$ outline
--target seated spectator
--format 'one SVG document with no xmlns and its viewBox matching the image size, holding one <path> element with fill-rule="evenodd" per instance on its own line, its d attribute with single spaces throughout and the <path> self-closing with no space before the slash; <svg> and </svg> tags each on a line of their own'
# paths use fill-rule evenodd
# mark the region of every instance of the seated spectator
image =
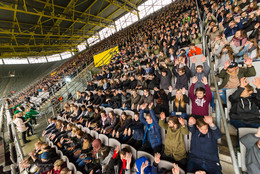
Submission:
<svg viewBox="0 0 260 174">
<path fill-rule="evenodd" d="M 135 160 L 135 168 L 134 166 L 136 173 L 137 174 L 148 174 L 152 173 L 152 169 L 149 159 L 147 159 L 144 155 L 143 157 L 139 157 L 139 158 Z"/>
<path fill-rule="evenodd" d="M 232 48 L 228 45 L 222 45 L 224 44 L 222 41 L 219 49 L 222 52 L 216 51 L 215 54 L 217 58 L 215 61 L 217 62 L 216 67 L 217 71 L 221 70 L 224 67 L 225 63 L 225 62 L 229 61 L 233 62 L 234 60 L 234 58 L 233 53 L 234 55 Z"/>
<path fill-rule="evenodd" d="M 202 49 L 196 46 L 194 45 L 196 44 L 190 44 L 190 48 L 188 54 L 189 57 L 191 57 L 195 55 L 199 55 L 202 54 L 201 50 Z"/>
<path fill-rule="evenodd" d="M 136 89 L 143 89 L 147 88 L 147 84 L 145 80 L 144 80 L 142 75 L 138 75 L 137 86 L 136 84 Z"/>
<path fill-rule="evenodd" d="M 114 152 L 113 156 L 110 161 L 108 165 L 108 167 L 105 173 L 106 174 L 115 173 L 115 174 L 122 174 L 127 172 L 127 162 L 128 164 L 128 169 L 130 170 L 133 164 L 132 156 L 131 151 L 129 147 L 126 147 L 122 149 L 119 151 L 119 146 L 116 146 Z M 116 173 L 114 167 L 117 166 L 118 170 L 118 172 Z"/>
<path fill-rule="evenodd" d="M 113 96 L 110 98 L 106 99 L 106 100 L 111 108 L 115 109 L 116 108 L 120 108 L 122 106 L 121 103 L 121 95 L 119 94 L 119 90 L 115 90 L 113 93 Z"/>
<path fill-rule="evenodd" d="M 173 73 L 177 79 L 176 80 L 175 88 L 178 89 L 186 88 L 184 89 L 188 90 L 188 83 L 190 79 L 191 75 L 191 71 L 190 70 L 186 65 L 185 62 L 183 67 L 181 67 L 177 68 L 178 64 L 179 66 L 179 61 L 180 60 L 176 59 L 175 64 L 172 70 Z"/>
<path fill-rule="evenodd" d="M 95 127 L 94 128 L 95 131 L 99 131 L 101 133 L 105 132 L 105 129 L 108 125 L 109 127 L 110 122 L 108 116 L 107 116 L 105 111 L 101 111 L 100 113 L 101 117 L 99 121 Z"/>
<path fill-rule="evenodd" d="M 161 139 L 160 128 L 157 117 L 152 109 L 153 103 L 150 103 L 149 106 L 149 112 L 151 112 L 146 115 L 146 118 L 144 118 L 144 109 L 147 108 L 147 103 L 141 106 L 141 108 L 139 116 L 140 121 L 145 125 L 145 131 L 143 139 L 143 144 L 140 150 L 141 150 L 145 151 L 149 153 L 154 152 L 152 153 L 161 152 Z"/>
<path fill-rule="evenodd" d="M 165 114 L 161 113 L 160 116 L 159 124 L 161 128 L 165 129 L 167 132 L 165 139 L 165 143 L 164 152 L 162 156 L 163 159 L 168 160 L 166 161 L 177 162 L 184 170 L 186 167 L 187 161 L 187 157 L 185 148 L 184 139 L 184 135 L 188 135 L 189 133 L 188 129 L 183 119 L 178 117 L 174 116 L 169 117 L 168 123 L 165 123 Z"/>
<path fill-rule="evenodd" d="M 161 114 L 159 113 L 163 112 L 167 115 L 169 115 L 169 102 L 168 97 L 164 90 L 162 89 L 158 89 L 156 86 L 154 89 L 154 99 L 156 99 L 156 106 L 154 108 L 154 112 L 157 114 Z"/>
<path fill-rule="evenodd" d="M 136 149 L 137 149 L 141 148 L 142 144 L 142 142 L 144 135 L 144 126 L 141 122 L 139 118 L 139 115 L 137 111 L 135 114 L 134 112 L 134 118 L 130 124 L 128 125 L 127 130 L 127 134 L 129 138 L 130 136 L 130 139 L 125 143 L 130 145 L 132 146 Z"/>
<path fill-rule="evenodd" d="M 233 50 L 236 55 L 242 47 L 246 44 L 247 40 L 247 36 L 244 30 L 240 30 L 236 31 L 236 32 L 230 43 L 230 45 Z"/>
<path fill-rule="evenodd" d="M 228 26 L 224 32 L 224 33 L 226 37 L 227 38 L 234 35 L 237 31 L 243 28 L 242 20 L 241 22 L 239 17 L 237 17 L 233 22 L 233 20 L 230 22 L 229 22 Z"/>
<path fill-rule="evenodd" d="M 148 89 L 144 89 L 143 93 L 144 93 L 139 102 L 138 103 L 137 107 L 137 111 L 139 111 L 140 105 L 145 104 L 146 104 L 147 108 L 146 106 L 145 110 L 149 110 L 148 105 L 149 104 L 153 103 L 154 101 L 153 95 L 151 95 L 149 90 Z"/>
<path fill-rule="evenodd" d="M 195 90 L 195 95 L 194 92 L 195 84 L 198 80 L 197 77 L 193 77 L 192 82 L 192 84 L 189 91 L 189 96 L 192 102 L 192 116 L 193 114 L 196 118 L 200 118 L 198 117 L 209 115 L 209 105 L 212 99 L 212 93 L 210 87 L 207 83 L 207 79 L 205 76 L 202 80 L 202 82 L 205 86 L 205 89 L 201 87 L 200 87 Z"/>
<path fill-rule="evenodd" d="M 219 77 L 223 79 L 223 80 L 220 86 L 219 87 L 220 91 L 219 91 L 221 99 L 222 99 L 225 104 L 227 103 L 226 100 L 226 90 L 232 88 L 230 89 L 234 89 L 238 87 L 240 83 L 241 78 L 244 77 L 248 77 L 255 76 L 256 74 L 256 72 L 254 66 L 252 66 L 252 60 L 251 58 L 247 58 L 247 60 L 243 63 L 247 65 L 247 68 L 239 68 L 237 63 L 228 61 L 225 63 L 224 67 L 220 72 Z"/>
<path fill-rule="evenodd" d="M 207 79 L 210 73 L 210 68 L 206 61 L 206 57 L 204 55 L 201 59 L 202 63 L 203 61 L 203 66 L 201 65 L 197 65 L 195 70 L 195 64 L 197 60 L 195 57 L 194 57 L 192 61 L 191 72 L 192 77 L 194 77 L 194 76 L 198 79 L 195 85 L 195 89 L 199 88 L 200 87 L 205 88 L 205 86 L 202 82 L 202 81 L 205 76 Z"/>
<path fill-rule="evenodd" d="M 121 109 L 124 110 L 130 109 L 131 106 L 129 105 L 132 103 L 128 102 L 128 98 L 132 97 L 131 96 L 131 94 L 127 93 L 126 90 L 123 90 L 119 92 L 121 92 L 121 101 L 122 105 Z"/>
<path fill-rule="evenodd" d="M 244 47 L 242 47 L 237 55 L 238 57 L 239 55 L 239 58 L 237 62 L 238 63 L 244 63 L 244 56 L 245 58 L 250 57 L 254 61 L 258 59 L 259 57 L 259 48 L 257 43 L 255 39 L 251 39 L 248 41 L 247 42 Z"/>
<path fill-rule="evenodd" d="M 43 174 L 60 174 L 61 170 L 64 168 L 65 164 L 65 162 L 61 159 L 59 159 L 55 161 L 53 165 L 55 166 L 50 170 L 46 172 L 41 173 Z"/>
<path fill-rule="evenodd" d="M 131 75 L 130 80 L 130 85 L 129 89 L 136 89 L 137 84 L 137 80 L 136 80 L 134 75 Z"/>
<path fill-rule="evenodd" d="M 112 136 L 113 137 L 114 137 L 120 140 L 120 142 L 126 142 L 128 138 L 127 134 L 128 134 L 127 130 L 126 128 L 130 125 L 132 121 L 132 117 L 128 115 L 124 112 L 122 112 L 120 121 L 117 124 L 113 129 Z"/>
<path fill-rule="evenodd" d="M 140 76 L 138 75 L 144 75 L 145 71 L 140 64 L 137 68 L 136 75 Z"/>
<path fill-rule="evenodd" d="M 94 116 L 87 121 L 89 122 L 86 122 L 86 127 L 93 128 L 97 127 L 99 120 L 100 122 L 101 116 L 101 109 L 98 107 L 94 109 L 95 111 Z"/>
<path fill-rule="evenodd" d="M 258 174 L 260 171 L 260 158 L 259 160 L 260 154 L 260 150 L 259 152 L 260 146 L 260 128 L 259 126 L 256 134 L 248 134 L 242 137 L 240 140 L 246 148 L 246 162 L 247 172 L 251 174 Z"/>
<path fill-rule="evenodd" d="M 101 147 L 101 157 L 100 164 L 102 168 L 102 173 L 105 173 L 106 169 L 107 171 L 108 165 L 110 161 L 113 156 L 114 152 L 113 148 L 112 148 L 108 146 L 103 146 L 105 147 Z"/>
<path fill-rule="evenodd" d="M 172 87 L 169 87 L 168 100 L 172 100 L 173 102 L 173 111 L 171 113 L 172 116 L 177 116 L 182 118 L 187 119 L 187 114 L 186 107 L 189 102 L 189 99 L 185 93 L 185 88 L 179 89 L 176 91 L 176 95 L 174 96 L 172 96 Z"/>
<path fill-rule="evenodd" d="M 213 123 L 213 120 L 211 116 L 205 116 L 204 118 L 200 118 L 196 119 L 192 117 L 191 116 L 188 123 L 189 131 L 192 133 L 191 142 L 190 154 L 188 162 L 187 172 L 191 172 L 192 173 L 197 171 L 200 170 L 206 171 L 206 173 L 213 174 L 222 174 L 221 169 L 222 171 L 221 167 L 218 154 L 218 149 L 217 140 L 222 137 L 222 134 L 218 127 Z"/>
<path fill-rule="evenodd" d="M 220 22 L 219 27 L 216 25 L 213 26 L 213 28 L 210 24 L 208 28 L 209 28 L 207 31 L 207 36 L 209 36 L 211 42 L 214 41 L 217 36 L 222 35 L 222 33 L 224 30 L 223 24 L 221 23 Z"/>
<path fill-rule="evenodd" d="M 257 2 L 256 1 L 252 1 L 252 3 L 251 1 L 247 9 L 245 10 L 249 13 L 250 13 L 256 10 L 257 10 Z"/>
<path fill-rule="evenodd" d="M 111 134 L 114 128 L 118 123 L 119 122 L 119 118 L 117 117 L 113 111 L 110 111 L 108 115 L 108 123 L 101 131 L 101 133 L 106 134 Z"/>
<path fill-rule="evenodd" d="M 171 86 L 172 86 L 171 81 L 172 83 L 172 73 L 168 67 L 167 69 L 167 66 L 165 62 L 162 62 L 163 69 L 162 69 L 160 74 L 157 66 L 157 64 L 155 64 L 155 69 L 156 75 L 160 80 L 160 89 L 168 89 L 170 85 Z"/>
<path fill-rule="evenodd" d="M 156 87 L 159 88 L 160 84 L 159 79 L 154 75 L 156 74 L 150 74 L 147 78 L 146 83 L 148 84 L 148 88 L 149 90 L 153 90 L 155 86 Z"/>
<path fill-rule="evenodd" d="M 249 82 L 245 79 L 247 78 L 241 78 L 240 86 L 238 88 L 233 94 L 229 96 L 229 99 L 231 103 L 230 116 L 230 122 L 234 127 L 238 129 L 240 127 L 251 127 L 256 128 L 260 127 L 260 121 L 259 117 L 260 115 L 259 111 L 260 103 L 260 79 L 258 76 L 253 83 L 256 87 L 256 89 L 257 93 L 254 93 L 254 91 L 253 87 L 249 85 Z"/>
</svg>

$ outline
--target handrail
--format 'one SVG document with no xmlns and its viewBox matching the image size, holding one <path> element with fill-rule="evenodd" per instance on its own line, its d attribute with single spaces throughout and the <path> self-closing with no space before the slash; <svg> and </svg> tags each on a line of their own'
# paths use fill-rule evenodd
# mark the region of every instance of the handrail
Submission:
<svg viewBox="0 0 260 174">
<path fill-rule="evenodd" d="M 210 62 L 211 58 L 211 56 L 209 52 L 208 44 L 206 42 L 206 35 L 204 30 L 202 30 L 203 44 L 205 46 L 204 48 L 207 55 L 207 61 L 209 62 L 210 68 L 210 76 L 212 77 L 214 84 L 214 85 L 216 92 L 216 110 L 220 109 L 220 113 L 218 113 L 221 117 L 222 118 L 218 118 L 217 117 L 218 126 L 220 126 L 221 122 L 221 120 L 218 120 L 218 119 L 222 119 L 223 125 L 224 125 L 224 129 L 226 136 L 228 146 L 230 153 L 233 166 L 235 174 L 240 174 L 240 172 L 235 154 L 231 139 L 230 134 L 228 128 L 227 122 L 221 100 L 218 87 L 218 83 L 217 82 L 214 73 L 213 75 L 214 69 L 214 68 Z M 199 14 L 199 8 L 196 0 L 196 4 L 198 12 Z M 204 24 L 204 23 L 201 19 L 200 24 L 200 25 Z M 202 27 L 201 27 L 202 29 L 204 28 Z"/>
<path fill-rule="evenodd" d="M 19 138 L 13 122 L 12 119 L 8 106 L 8 104 L 6 101 L 5 109 L 5 113 L 7 121 L 7 125 L 9 126 L 10 124 L 11 128 L 12 134 L 14 138 L 14 143 L 16 150 L 17 155 L 17 159 L 18 163 L 22 162 L 24 160 L 24 156 L 21 146 Z"/>
<path fill-rule="evenodd" d="M 3 113 L 4 109 L 4 104 L 1 104 L 0 107 L 1 107 L 0 112 L 0 132 L 2 132 L 3 125 L 4 123 L 3 122 L 4 118 L 3 120 L 4 111 Z"/>
</svg>

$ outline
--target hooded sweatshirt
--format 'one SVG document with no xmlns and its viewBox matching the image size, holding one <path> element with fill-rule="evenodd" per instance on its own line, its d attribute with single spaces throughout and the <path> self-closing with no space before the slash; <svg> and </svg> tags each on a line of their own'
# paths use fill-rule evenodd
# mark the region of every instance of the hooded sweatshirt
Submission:
<svg viewBox="0 0 260 174">
<path fill-rule="evenodd" d="M 260 101 L 260 89 L 256 89 L 258 93 L 254 93 L 250 95 L 251 96 L 245 98 L 240 96 L 244 90 L 245 89 L 241 87 L 237 87 L 239 88 L 231 95 L 229 97 L 230 103 L 231 101 L 230 117 L 233 119 L 241 121 L 245 123 L 256 123 L 260 124 L 260 115 L 259 111 Z"/>
</svg>

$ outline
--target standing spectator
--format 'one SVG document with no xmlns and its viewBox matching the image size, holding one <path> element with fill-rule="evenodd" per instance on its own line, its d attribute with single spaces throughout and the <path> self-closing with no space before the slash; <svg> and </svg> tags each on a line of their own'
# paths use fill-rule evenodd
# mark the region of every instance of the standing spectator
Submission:
<svg viewBox="0 0 260 174">
<path fill-rule="evenodd" d="M 30 143 L 30 140 L 26 140 L 26 133 L 28 128 L 27 128 L 25 124 L 30 121 L 29 117 L 26 121 L 23 121 L 22 117 L 23 115 L 21 111 L 17 110 L 14 113 L 14 118 L 13 122 L 16 126 L 17 130 L 22 133 L 22 139 L 24 144 L 28 143 L 29 141 Z"/>
</svg>

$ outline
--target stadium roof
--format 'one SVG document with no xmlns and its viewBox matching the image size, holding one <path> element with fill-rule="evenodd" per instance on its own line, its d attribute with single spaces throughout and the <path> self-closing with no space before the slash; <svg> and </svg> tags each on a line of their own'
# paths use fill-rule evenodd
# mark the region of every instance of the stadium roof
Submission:
<svg viewBox="0 0 260 174">
<path fill-rule="evenodd" d="M 66 51 L 70 51 L 77 48 L 77 45 L 94 35 L 103 28 L 108 27 L 115 28 L 115 20 L 127 13 L 130 12 L 137 15 L 137 6 L 146 0 L 0 0 L 0 57 L 3 58 L 19 57 L 38 56 L 49 55 Z"/>
</svg>

